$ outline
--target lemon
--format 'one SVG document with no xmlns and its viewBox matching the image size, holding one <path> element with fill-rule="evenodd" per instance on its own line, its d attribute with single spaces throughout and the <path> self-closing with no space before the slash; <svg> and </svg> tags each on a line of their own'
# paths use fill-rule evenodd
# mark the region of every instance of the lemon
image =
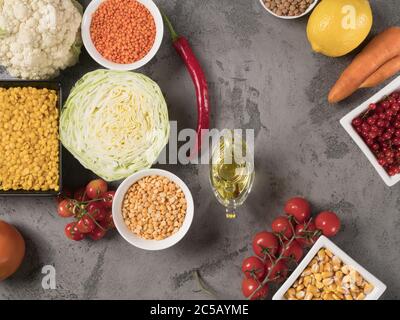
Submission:
<svg viewBox="0 0 400 320">
<path fill-rule="evenodd" d="M 307 27 L 307 37 L 314 51 L 332 57 L 337 57 L 342 56 L 350 52 L 359 46 L 364 41 L 371 29 L 373 20 L 371 8 L 368 0 L 322 0 L 314 10 L 309 19 Z"/>
</svg>

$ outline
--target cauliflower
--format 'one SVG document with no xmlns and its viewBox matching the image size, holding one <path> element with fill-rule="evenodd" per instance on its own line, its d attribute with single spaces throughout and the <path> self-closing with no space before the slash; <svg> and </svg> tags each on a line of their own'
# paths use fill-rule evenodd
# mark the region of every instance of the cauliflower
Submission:
<svg viewBox="0 0 400 320">
<path fill-rule="evenodd" d="M 80 34 L 80 26 L 82 18 L 82 7 L 76 0 L 0 0 L 0 65 L 3 65 L 12 76 L 27 79 L 38 80 L 56 77 L 60 71 L 77 63 L 82 45 Z"/>
</svg>

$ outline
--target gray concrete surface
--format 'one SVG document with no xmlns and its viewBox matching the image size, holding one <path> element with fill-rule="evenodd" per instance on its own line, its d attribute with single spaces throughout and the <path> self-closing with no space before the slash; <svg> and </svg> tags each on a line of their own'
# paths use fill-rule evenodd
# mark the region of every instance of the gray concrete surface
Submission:
<svg viewBox="0 0 400 320">
<path fill-rule="evenodd" d="M 156 0 L 157 4 L 170 16 L 179 32 L 188 36 L 205 69 L 210 85 L 213 108 L 212 120 L 215 127 L 253 128 L 256 132 L 256 180 L 254 189 L 235 221 L 227 221 L 222 208 L 211 193 L 207 166 L 162 166 L 180 175 L 193 191 L 195 202 L 195 216 L 192 227 L 186 237 L 176 247 L 160 252 L 146 252 L 128 245 L 116 232 L 98 243 L 87 241 L 75 243 L 66 239 L 63 233 L 65 222 L 57 216 L 54 199 L 35 198 L 0 198 L 0 218 L 15 224 L 22 231 L 27 243 L 27 255 L 22 267 L 13 277 L 0 284 L 0 299 L 201 299 L 209 297 L 202 293 L 192 275 L 192 270 L 199 269 L 206 282 L 215 290 L 220 298 L 240 299 L 241 272 L 240 267 L 242 259 L 252 254 L 250 242 L 253 234 L 265 228 L 282 210 L 285 199 L 300 194 L 311 200 L 315 214 L 320 209 L 336 210 L 343 220 L 343 231 L 333 240 L 345 251 L 387 285 L 386 299 L 397 299 L 400 294 L 400 279 L 398 275 L 400 232 L 400 184 L 392 188 L 386 187 L 369 162 L 339 124 L 339 119 L 378 89 L 364 90 L 338 106 L 329 106 L 326 101 L 327 92 L 353 55 L 338 59 L 331 59 L 311 52 L 305 33 L 307 18 L 291 21 L 277 19 L 266 13 L 257 0 Z M 172 120 L 178 120 L 180 128 L 196 126 L 195 97 L 190 79 L 166 36 L 157 57 L 141 71 L 157 81 L 166 95 Z M 400 9 L 396 0 L 372 1 L 374 15 L 373 35 L 389 26 L 400 24 Z M 80 64 L 64 72 L 61 80 L 66 91 L 87 71 L 100 68 L 83 52 Z M 64 169 L 66 184 L 79 185 L 92 177 L 71 156 L 65 155 Z M 43 290 L 41 286 L 41 268 L 48 264 L 54 265 L 57 272 L 57 290 Z M 0 78 L 8 78 L 3 70 Z"/>
</svg>

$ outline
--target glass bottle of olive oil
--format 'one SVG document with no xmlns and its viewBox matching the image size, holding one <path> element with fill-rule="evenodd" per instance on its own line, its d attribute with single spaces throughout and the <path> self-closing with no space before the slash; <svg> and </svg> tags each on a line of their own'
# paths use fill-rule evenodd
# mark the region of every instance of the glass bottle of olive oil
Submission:
<svg viewBox="0 0 400 320">
<path fill-rule="evenodd" d="M 236 209 L 244 203 L 250 193 L 254 180 L 254 161 L 253 156 L 241 136 L 235 135 L 232 130 L 227 130 L 220 138 L 218 143 L 212 152 L 210 170 L 210 180 L 214 193 L 221 204 L 226 207 L 226 214 L 227 218 L 236 218 Z"/>
</svg>

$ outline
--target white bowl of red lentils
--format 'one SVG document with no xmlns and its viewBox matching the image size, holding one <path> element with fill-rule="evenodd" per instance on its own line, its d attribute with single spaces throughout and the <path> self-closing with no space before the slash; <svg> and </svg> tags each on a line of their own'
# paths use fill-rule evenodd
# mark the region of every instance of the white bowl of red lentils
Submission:
<svg viewBox="0 0 400 320">
<path fill-rule="evenodd" d="M 194 205 L 192 196 L 190 191 L 186 184 L 178 177 L 172 173 L 164 170 L 156 169 L 147 169 L 134 174 L 123 181 L 117 190 L 113 203 L 113 219 L 116 227 L 121 236 L 132 245 L 145 250 L 162 250 L 171 247 L 180 241 L 187 233 L 192 223 L 194 212 Z"/>
<path fill-rule="evenodd" d="M 163 20 L 159 10 L 152 0 L 92 0 L 86 9 L 83 17 L 81 30 L 84 45 L 90 56 L 98 63 L 107 69 L 123 71 L 135 70 L 147 64 L 156 54 L 161 46 L 164 30 Z"/>
<path fill-rule="evenodd" d="M 265 10 L 274 16 L 283 19 L 296 19 L 304 16 L 310 13 L 318 3 L 318 0 L 260 0 L 261 5 L 263 6 Z"/>
</svg>

